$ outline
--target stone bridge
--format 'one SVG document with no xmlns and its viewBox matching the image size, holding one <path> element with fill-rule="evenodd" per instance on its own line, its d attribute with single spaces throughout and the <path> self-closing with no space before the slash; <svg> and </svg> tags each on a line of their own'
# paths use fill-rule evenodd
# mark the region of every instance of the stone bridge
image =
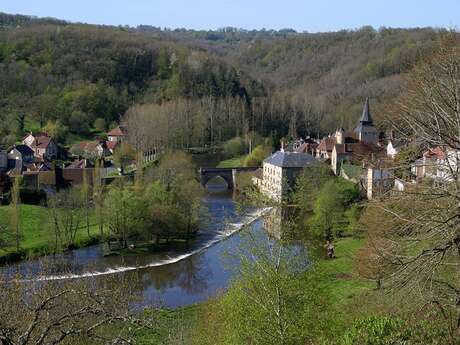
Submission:
<svg viewBox="0 0 460 345">
<path fill-rule="evenodd" d="M 223 168 L 204 168 L 199 169 L 200 178 L 201 180 L 201 184 L 205 187 L 210 180 L 215 177 L 221 177 L 227 184 L 229 189 L 233 189 L 236 184 L 236 177 L 238 173 L 245 172 L 249 172 L 256 171 L 260 167 L 245 167 Z"/>
</svg>

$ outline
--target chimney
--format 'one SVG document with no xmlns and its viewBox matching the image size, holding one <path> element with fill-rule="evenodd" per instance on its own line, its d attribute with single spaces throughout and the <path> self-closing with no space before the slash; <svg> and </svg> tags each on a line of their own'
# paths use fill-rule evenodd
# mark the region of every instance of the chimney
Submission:
<svg viewBox="0 0 460 345">
<path fill-rule="evenodd" d="M 284 141 L 281 141 L 281 152 L 285 152 L 284 147 Z"/>
</svg>

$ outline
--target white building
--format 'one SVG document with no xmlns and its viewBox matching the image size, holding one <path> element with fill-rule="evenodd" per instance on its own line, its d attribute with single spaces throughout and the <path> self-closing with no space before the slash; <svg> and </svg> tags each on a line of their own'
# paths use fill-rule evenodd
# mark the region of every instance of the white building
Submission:
<svg viewBox="0 0 460 345">
<path fill-rule="evenodd" d="M 254 179 L 254 181 L 259 187 L 262 193 L 274 200 L 281 201 L 283 197 L 287 196 L 295 181 L 300 172 L 306 167 L 317 164 L 317 160 L 311 155 L 307 153 L 287 152 L 280 150 L 264 160 L 263 164 L 262 179 Z"/>
<path fill-rule="evenodd" d="M 392 140 L 390 140 L 387 145 L 386 148 L 388 158 L 389 156 L 392 159 L 394 159 L 396 155 L 397 155 L 399 151 L 398 148 L 396 148 Z"/>
</svg>

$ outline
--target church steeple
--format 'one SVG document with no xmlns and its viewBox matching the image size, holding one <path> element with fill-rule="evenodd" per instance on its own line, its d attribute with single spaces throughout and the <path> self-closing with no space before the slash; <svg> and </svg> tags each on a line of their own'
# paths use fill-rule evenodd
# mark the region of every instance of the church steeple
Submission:
<svg viewBox="0 0 460 345">
<path fill-rule="evenodd" d="M 373 123 L 373 122 L 370 111 L 369 98 L 367 97 L 365 101 L 365 102 L 361 118 L 359 122 L 363 124 L 370 125 L 374 124 Z"/>
<path fill-rule="evenodd" d="M 357 127 L 355 129 L 355 133 L 357 133 L 360 142 L 375 143 L 378 141 L 378 132 L 374 126 L 372 117 L 370 111 L 369 98 L 366 98 L 364 105 L 362 114 Z"/>
</svg>

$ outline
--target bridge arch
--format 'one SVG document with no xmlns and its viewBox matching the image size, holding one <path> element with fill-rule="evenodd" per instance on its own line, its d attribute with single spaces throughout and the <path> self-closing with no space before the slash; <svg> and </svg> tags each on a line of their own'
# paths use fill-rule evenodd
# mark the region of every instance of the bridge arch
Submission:
<svg viewBox="0 0 460 345">
<path fill-rule="evenodd" d="M 229 189 L 233 189 L 235 185 L 236 181 L 236 176 L 239 172 L 243 172 L 254 171 L 258 169 L 258 167 L 239 167 L 237 168 L 201 168 L 199 171 L 202 186 L 205 187 L 206 185 L 212 178 L 219 177 L 226 181 Z"/>
<path fill-rule="evenodd" d="M 224 183 L 226 185 L 227 189 L 231 189 L 232 184 L 233 186 L 233 181 L 229 181 L 228 176 L 227 178 L 224 176 L 219 175 L 215 175 L 213 176 L 209 176 L 203 180 L 203 186 L 206 187 L 213 183 L 214 181 L 216 184 L 220 181 Z"/>
</svg>

